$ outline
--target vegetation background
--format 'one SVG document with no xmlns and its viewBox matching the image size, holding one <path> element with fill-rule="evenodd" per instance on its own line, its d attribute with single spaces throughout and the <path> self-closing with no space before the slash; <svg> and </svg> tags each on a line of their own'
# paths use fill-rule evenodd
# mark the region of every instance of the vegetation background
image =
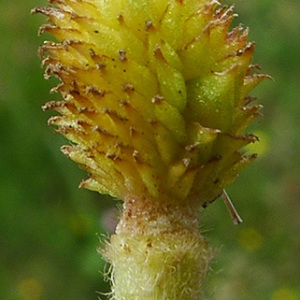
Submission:
<svg viewBox="0 0 300 300">
<path fill-rule="evenodd" d="M 59 95 L 50 95 L 48 90 L 55 85 L 55 80 L 45 81 L 37 52 L 38 47 L 47 36 L 37 37 L 37 29 L 44 21 L 43 16 L 30 16 L 32 7 L 45 5 L 45 0 L 1 0 L 0 5 L 0 222 L 0 298 L 10 300 L 80 300 L 97 299 L 97 291 L 109 291 L 108 285 L 102 278 L 101 271 L 107 267 L 96 250 L 99 245 L 99 238 L 103 239 L 113 231 L 117 209 L 116 202 L 92 192 L 78 189 L 77 185 L 87 175 L 59 152 L 59 147 L 66 142 L 63 137 L 54 134 L 52 129 L 47 126 L 47 120 L 51 113 L 43 113 L 40 106 L 49 100 L 58 99 Z M 275 77 L 275 82 L 266 81 L 253 91 L 264 106 L 264 117 L 257 120 L 251 130 L 260 136 L 261 142 L 252 149 L 260 154 L 260 158 L 243 172 L 235 183 L 227 190 L 244 220 L 243 224 L 236 226 L 232 224 L 224 205 L 220 199 L 207 208 L 203 214 L 202 230 L 215 248 L 217 253 L 212 273 L 207 282 L 209 299 L 224 300 L 300 300 L 300 183 L 299 137 L 300 93 L 299 75 L 300 65 L 300 17 L 300 0 L 235 0 L 235 10 L 241 16 L 236 19 L 235 24 L 243 23 L 250 27 L 250 39 L 257 42 L 254 62 L 262 64 L 262 71 Z"/>
</svg>

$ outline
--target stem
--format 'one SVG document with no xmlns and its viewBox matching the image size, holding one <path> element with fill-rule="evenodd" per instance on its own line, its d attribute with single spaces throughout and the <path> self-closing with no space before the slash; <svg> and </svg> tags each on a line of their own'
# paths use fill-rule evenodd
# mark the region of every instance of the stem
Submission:
<svg viewBox="0 0 300 300">
<path fill-rule="evenodd" d="M 111 263 L 112 299 L 123 300 L 165 300 L 169 299 L 192 300 L 201 299 L 201 294 L 202 283 L 205 276 L 212 253 L 198 228 L 199 220 L 199 215 L 197 207 L 178 205 L 168 202 L 131 199 L 124 202 L 122 216 L 115 233 L 112 237 L 104 252 L 104 256 Z"/>
</svg>

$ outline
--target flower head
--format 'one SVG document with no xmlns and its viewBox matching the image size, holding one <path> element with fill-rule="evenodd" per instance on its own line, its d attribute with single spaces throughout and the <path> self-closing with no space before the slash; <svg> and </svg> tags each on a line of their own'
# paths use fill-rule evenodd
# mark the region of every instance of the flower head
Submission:
<svg viewBox="0 0 300 300">
<path fill-rule="evenodd" d="M 48 102 L 43 108 L 57 110 L 61 115 L 50 118 L 49 123 L 57 126 L 57 131 L 67 137 L 73 144 L 62 147 L 62 151 L 73 160 L 86 168 L 91 177 L 81 183 L 83 187 L 123 199 L 136 195 L 143 195 L 147 198 L 183 202 L 196 202 L 203 206 L 217 197 L 256 156 L 252 154 L 246 155 L 243 147 L 258 140 L 253 134 L 245 134 L 245 129 L 258 113 L 261 106 L 252 102 L 253 98 L 246 96 L 260 81 L 268 76 L 252 72 L 258 67 L 251 64 L 255 44 L 247 41 L 249 31 L 240 26 L 230 30 L 230 25 L 235 15 L 231 7 L 221 7 L 217 1 L 189 0 L 98 1 L 50 0 L 51 6 L 33 10 L 47 16 L 49 22 L 40 28 L 40 33 L 47 32 L 57 37 L 57 42 L 45 42 L 40 51 L 46 71 L 45 76 L 55 75 L 62 82 L 53 90 L 62 93 L 63 101 Z"/>
</svg>

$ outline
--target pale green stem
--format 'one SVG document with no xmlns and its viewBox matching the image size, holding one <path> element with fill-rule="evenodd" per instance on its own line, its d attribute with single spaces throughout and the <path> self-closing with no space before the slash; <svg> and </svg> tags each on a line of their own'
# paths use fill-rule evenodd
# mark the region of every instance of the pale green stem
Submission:
<svg viewBox="0 0 300 300">
<path fill-rule="evenodd" d="M 197 207 L 191 207 L 187 205 L 177 205 L 170 202 L 148 201 L 144 199 L 131 199 L 124 202 L 122 216 L 115 233 L 104 251 L 104 255 L 111 264 L 112 298 L 118 300 L 197 300 L 202 299 L 202 285 L 212 253 L 199 230 L 199 216 Z"/>
</svg>

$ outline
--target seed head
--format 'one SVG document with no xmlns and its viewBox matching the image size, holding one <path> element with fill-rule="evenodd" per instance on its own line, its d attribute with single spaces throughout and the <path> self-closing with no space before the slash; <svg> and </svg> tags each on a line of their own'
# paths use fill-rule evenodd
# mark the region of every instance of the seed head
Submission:
<svg viewBox="0 0 300 300">
<path fill-rule="evenodd" d="M 126 200 L 130 195 L 141 195 L 153 199 L 170 199 L 175 202 L 196 202 L 203 206 L 217 197 L 257 155 L 246 155 L 243 147 L 258 140 L 256 136 L 245 133 L 246 126 L 259 114 L 261 106 L 253 103 L 248 94 L 257 84 L 268 76 L 255 73 L 257 66 L 251 64 L 255 43 L 247 41 L 249 31 L 241 26 L 229 29 L 231 23 L 235 16 L 231 7 L 220 6 L 217 1 L 189 0 L 99 1 L 49 0 L 49 7 L 37 8 L 32 12 L 45 14 L 49 21 L 40 28 L 40 33 L 47 32 L 52 34 L 57 41 L 46 41 L 40 49 L 46 79 L 52 74 L 60 79 L 60 83 L 54 90 L 62 93 L 63 101 L 46 103 L 43 108 L 56 110 L 61 115 L 50 118 L 49 123 L 56 126 L 57 130 L 73 143 L 62 147 L 62 151 L 73 160 L 86 168 L 90 176 L 80 186 Z"/>
</svg>

